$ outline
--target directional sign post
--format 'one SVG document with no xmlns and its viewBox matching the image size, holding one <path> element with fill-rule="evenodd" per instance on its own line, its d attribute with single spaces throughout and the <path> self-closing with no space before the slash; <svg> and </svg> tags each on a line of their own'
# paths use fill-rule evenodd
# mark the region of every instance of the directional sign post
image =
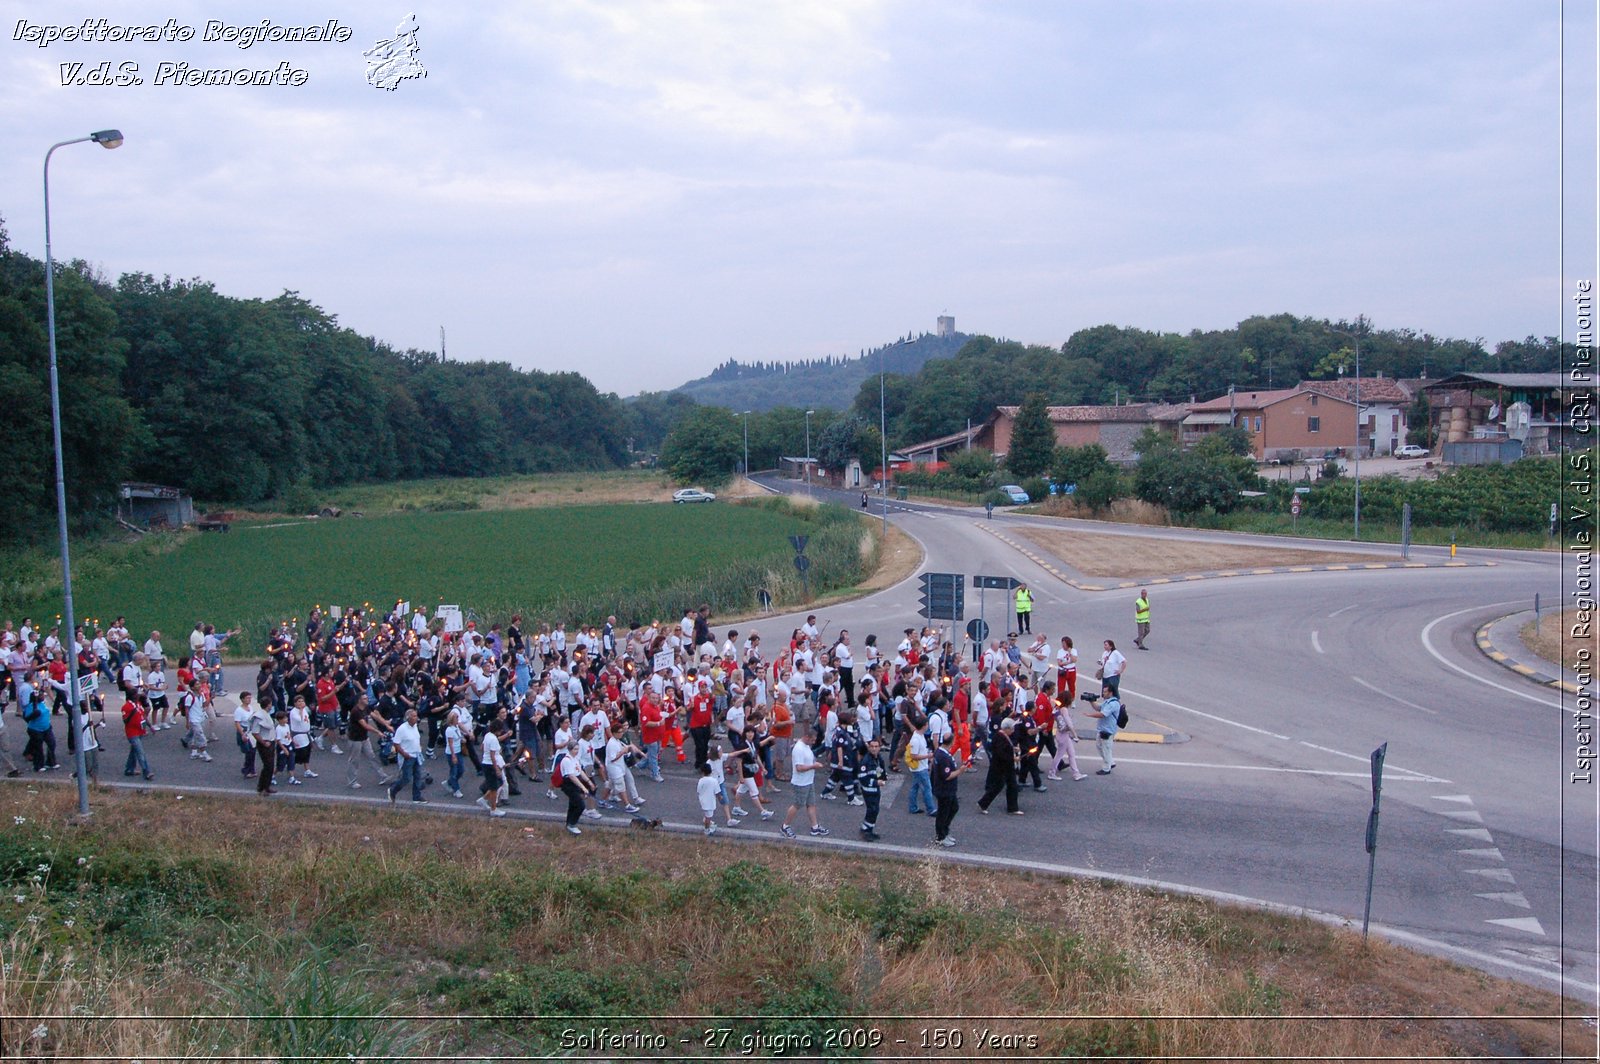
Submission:
<svg viewBox="0 0 1600 1064">
<path fill-rule="evenodd" d="M 970 620 L 966 628 L 966 633 L 976 646 L 980 646 L 987 637 L 989 629 L 987 624 L 982 618 Z"/>
<path fill-rule="evenodd" d="M 964 587 L 965 575 L 957 573 L 923 573 L 921 577 L 922 588 L 920 612 L 929 620 L 939 619 L 953 621 L 964 620 Z"/>
<path fill-rule="evenodd" d="M 972 585 L 980 590 L 980 618 L 986 618 L 986 592 L 989 588 L 1010 592 L 1022 583 L 1018 578 L 1008 576 L 974 575 Z M 985 636 L 981 637 L 974 648 L 974 662 L 982 661 L 982 652 L 981 639 L 987 637 L 988 627 L 985 622 L 984 627 Z"/>
<path fill-rule="evenodd" d="M 1369 868 L 1363 924 L 1363 943 L 1367 941 L 1374 881 L 1382 775 L 1384 761 L 1386 757 L 1387 742 L 1371 753 L 1372 805 L 1367 826 L 1365 843 L 1369 858 Z"/>
<path fill-rule="evenodd" d="M 809 536 L 796 534 L 788 537 L 796 552 L 794 564 L 802 579 L 803 597 L 809 601 L 810 596 L 808 571 L 811 565 L 810 559 L 804 554 Z"/>
<path fill-rule="evenodd" d="M 1292 529 L 1297 528 L 1297 520 L 1301 510 L 1301 503 L 1299 495 L 1294 495 L 1291 501 Z"/>
</svg>

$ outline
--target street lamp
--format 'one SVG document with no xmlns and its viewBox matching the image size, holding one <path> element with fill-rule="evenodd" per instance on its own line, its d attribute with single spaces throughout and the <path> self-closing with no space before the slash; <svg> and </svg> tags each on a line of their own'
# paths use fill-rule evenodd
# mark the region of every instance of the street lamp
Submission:
<svg viewBox="0 0 1600 1064">
<path fill-rule="evenodd" d="M 741 417 L 743 421 L 743 431 L 744 459 L 743 472 L 745 479 L 749 480 L 748 420 L 751 410 L 746 410 L 741 413 Z"/>
<path fill-rule="evenodd" d="M 1356 409 L 1356 434 L 1353 465 L 1354 485 L 1354 537 L 1358 542 L 1360 538 L 1360 508 L 1361 502 L 1360 485 L 1360 462 L 1361 440 L 1360 433 L 1364 418 L 1360 402 L 1360 382 L 1361 378 L 1360 357 L 1361 337 L 1366 327 L 1365 315 L 1359 315 L 1354 323 L 1357 331 L 1351 332 L 1335 328 L 1331 330 L 1354 340 L 1355 375 L 1354 380 L 1354 401 Z"/>
<path fill-rule="evenodd" d="M 881 483 L 882 499 L 883 544 L 887 544 L 888 524 L 888 502 L 889 468 L 887 462 L 886 411 L 885 396 L 885 355 L 888 348 L 906 346 L 914 342 L 908 337 L 894 344 L 880 348 L 880 421 L 881 465 L 882 479 Z M 970 420 L 969 422 L 968 448 L 970 449 Z"/>
<path fill-rule="evenodd" d="M 89 816 L 88 785 L 82 723 L 82 711 L 79 705 L 77 628 L 74 614 L 64 481 L 64 468 L 59 391 L 49 201 L 49 162 L 55 150 L 63 146 L 92 141 L 107 149 L 114 149 L 123 143 L 123 136 L 119 130 L 103 130 L 83 137 L 54 144 L 46 153 L 43 169 L 44 215 L 49 376 L 55 468 L 55 489 L 57 508 L 60 558 L 62 567 L 68 675 L 67 699 L 77 781 L 80 815 Z"/>
<path fill-rule="evenodd" d="M 805 415 L 806 449 L 805 476 L 806 486 L 808 495 L 811 494 L 811 451 L 810 420 L 816 411 L 807 409 Z"/>
</svg>

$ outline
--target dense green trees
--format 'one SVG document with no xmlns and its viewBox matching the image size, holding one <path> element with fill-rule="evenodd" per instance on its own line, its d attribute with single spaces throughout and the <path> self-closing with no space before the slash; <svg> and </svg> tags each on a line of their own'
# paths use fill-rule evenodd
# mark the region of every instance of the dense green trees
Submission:
<svg viewBox="0 0 1600 1064">
<path fill-rule="evenodd" d="M 847 416 L 835 420 L 825 428 L 817 440 L 816 455 L 823 469 L 842 472 L 853 459 L 861 464 L 864 474 L 868 475 L 881 464 L 881 436 L 876 426 L 857 416 Z"/>
<path fill-rule="evenodd" d="M 681 418 L 666 439 L 660 455 L 660 464 L 678 483 L 715 487 L 729 482 L 742 456 L 742 436 L 738 418 L 724 408 L 704 406 L 694 408 Z"/>
<path fill-rule="evenodd" d="M 1189 450 L 1180 450 L 1172 438 L 1148 428 L 1135 444 L 1140 456 L 1134 479 L 1134 490 L 1137 497 L 1147 502 L 1164 506 L 1176 515 L 1192 515 L 1204 512 L 1226 513 L 1240 504 L 1242 490 L 1264 490 L 1252 459 L 1238 453 L 1238 440 L 1225 432 L 1215 433 Z"/>
<path fill-rule="evenodd" d="M 1021 479 L 1042 475 L 1050 466 L 1055 451 L 1055 431 L 1049 419 L 1044 393 L 1034 392 L 1028 395 L 1019 409 L 1006 459 L 1007 468 Z"/>
<path fill-rule="evenodd" d="M 135 478 L 177 485 L 210 502 L 258 502 L 297 488 L 396 478 L 615 467 L 629 462 L 628 437 L 653 432 L 656 442 L 690 400 L 671 400 L 636 411 L 613 395 L 601 395 L 582 375 L 518 370 L 503 362 L 446 363 L 430 352 L 399 352 L 339 326 L 336 319 L 292 291 L 271 300 L 228 298 L 206 282 L 127 274 L 113 285 L 77 262 L 58 266 L 55 285 L 69 507 L 82 520 L 109 514 L 117 481 Z M 0 428 L 0 444 L 12 464 L 12 492 L 0 529 L 17 538 L 48 528 L 53 506 L 43 264 L 11 248 L 0 228 Z"/>
</svg>

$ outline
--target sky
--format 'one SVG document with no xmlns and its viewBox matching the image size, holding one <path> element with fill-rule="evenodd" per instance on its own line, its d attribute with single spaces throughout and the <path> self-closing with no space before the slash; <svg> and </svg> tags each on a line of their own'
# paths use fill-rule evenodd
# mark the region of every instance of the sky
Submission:
<svg viewBox="0 0 1600 1064">
<path fill-rule="evenodd" d="M 450 356 L 582 374 L 618 395 L 675 387 L 725 361 L 849 355 L 954 316 L 959 330 L 1058 346 L 1077 329 L 1107 323 L 1166 331 L 1225 328 L 1252 314 L 1295 313 L 1486 341 L 1570 335 L 1573 278 L 1595 275 L 1595 4 L 1590 0 L 1186 0 L 531 0 L 521 3 L 224 2 L 0 3 L 0 215 L 14 247 L 43 258 L 40 164 L 50 144 L 114 126 L 127 141 L 112 153 L 88 143 L 58 150 L 50 166 L 55 257 L 88 260 L 110 278 L 130 271 L 206 280 L 230 296 L 268 298 L 293 289 L 352 328 L 399 348 L 437 349 L 443 326 Z M 364 55 L 412 13 L 421 77 L 375 87 Z M 157 85 L 161 62 L 203 69 L 298 70 L 300 85 Z M 192 41 L 41 41 L 47 30 L 102 18 L 114 26 L 190 26 Z M 268 8 L 275 27 L 340 24 L 345 42 L 205 40 L 208 23 L 258 28 Z M 138 85 L 63 84 L 63 64 L 137 64 Z"/>
</svg>

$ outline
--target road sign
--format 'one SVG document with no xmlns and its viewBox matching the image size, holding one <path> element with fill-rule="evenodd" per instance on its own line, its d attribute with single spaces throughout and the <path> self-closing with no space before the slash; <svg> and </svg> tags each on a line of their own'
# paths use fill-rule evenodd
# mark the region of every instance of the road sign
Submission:
<svg viewBox="0 0 1600 1064">
<path fill-rule="evenodd" d="M 757 593 L 758 601 L 763 610 L 772 608 L 772 597 L 770 591 L 765 588 L 760 588 Z"/>
<path fill-rule="evenodd" d="M 954 573 L 923 573 L 921 577 L 922 589 L 920 601 L 922 614 L 930 620 L 937 619 L 959 621 L 964 618 L 964 574 Z"/>
<path fill-rule="evenodd" d="M 1291 501 L 1291 505 L 1290 507 L 1292 516 L 1297 517 L 1301 511 L 1301 503 L 1299 497 L 1295 496 Z"/>
<path fill-rule="evenodd" d="M 799 572 L 804 573 L 811 567 L 811 560 L 806 556 L 802 554 L 797 554 L 793 560 L 795 567 Z"/>
<path fill-rule="evenodd" d="M 985 620 L 981 619 L 974 619 L 969 621 L 966 627 L 967 636 L 975 643 L 981 643 L 988 638 L 989 628 Z"/>
<path fill-rule="evenodd" d="M 1312 489 L 1308 486 L 1298 486 L 1293 489 L 1295 494 L 1298 495 L 1309 494 Z"/>
<path fill-rule="evenodd" d="M 1378 829 L 1383 766 L 1386 758 L 1387 746 L 1386 742 L 1370 754 L 1372 793 L 1372 805 L 1367 824 L 1365 844 L 1369 857 L 1369 870 L 1363 922 L 1363 941 L 1367 939 L 1373 890 Z"/>
<path fill-rule="evenodd" d="M 1022 583 L 1019 579 L 1009 576 L 997 576 L 973 575 L 973 588 L 985 589 L 1013 590 Z"/>
<path fill-rule="evenodd" d="M 792 535 L 788 538 L 797 554 L 805 552 L 809 537 L 806 535 Z"/>
</svg>

